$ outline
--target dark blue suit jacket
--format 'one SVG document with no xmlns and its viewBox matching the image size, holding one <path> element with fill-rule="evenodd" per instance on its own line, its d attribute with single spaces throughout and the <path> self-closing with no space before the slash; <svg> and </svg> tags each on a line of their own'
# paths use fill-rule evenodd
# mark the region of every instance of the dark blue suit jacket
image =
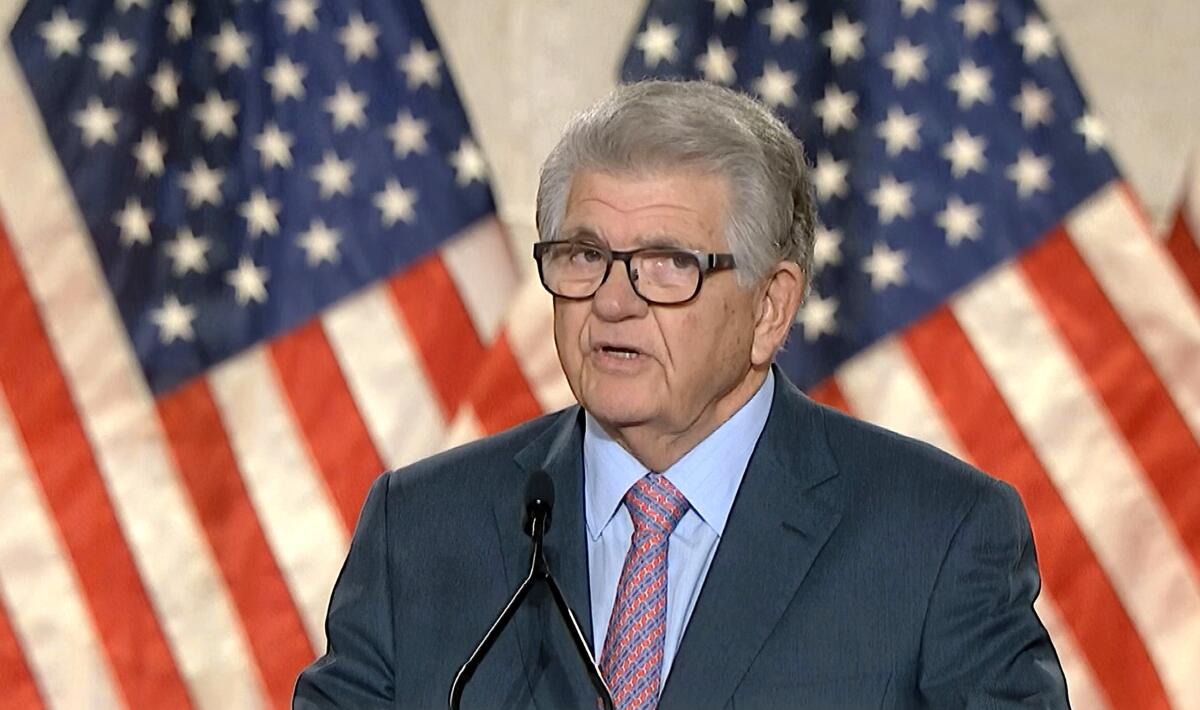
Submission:
<svg viewBox="0 0 1200 710">
<path fill-rule="evenodd" d="M 1032 539 L 1021 501 L 1012 488 L 927 445 L 846 417 L 807 399 L 778 372 L 772 411 L 751 460 L 660 699 L 662 710 L 717 708 L 1066 708 L 1066 687 L 1056 653 L 1031 606 L 1040 586 Z M 582 415 L 576 406 L 383 476 L 369 494 L 330 605 L 327 623 L 329 651 L 301 674 L 296 689 L 295 708 L 445 708 L 451 679 L 528 569 L 530 542 L 522 531 L 524 487 L 530 472 L 543 467 L 554 481 L 558 496 L 546 542 L 549 563 L 590 640 L 591 619 L 583 506 Z M 463 708 L 595 708 L 594 695 L 549 597 L 541 594 L 516 616 L 465 690 Z"/>
</svg>

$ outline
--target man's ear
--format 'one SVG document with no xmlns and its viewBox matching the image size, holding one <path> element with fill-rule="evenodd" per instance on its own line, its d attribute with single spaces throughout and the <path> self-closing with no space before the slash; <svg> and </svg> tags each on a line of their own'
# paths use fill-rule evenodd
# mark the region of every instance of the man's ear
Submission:
<svg viewBox="0 0 1200 710">
<path fill-rule="evenodd" d="M 794 322 L 804 290 L 805 280 L 798 264 L 791 261 L 781 261 L 774 266 L 771 272 L 758 288 L 755 329 L 751 352 L 751 363 L 757 367 L 770 363 L 778 349 L 782 346 Z"/>
</svg>

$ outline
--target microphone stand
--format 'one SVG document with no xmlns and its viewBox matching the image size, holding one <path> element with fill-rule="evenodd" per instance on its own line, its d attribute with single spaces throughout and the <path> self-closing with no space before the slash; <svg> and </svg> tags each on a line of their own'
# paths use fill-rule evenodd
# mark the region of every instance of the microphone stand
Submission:
<svg viewBox="0 0 1200 710">
<path fill-rule="evenodd" d="M 544 555 L 543 542 L 549 509 L 540 499 L 530 506 L 530 532 L 533 542 L 530 571 L 506 604 L 501 613 L 456 675 L 451 686 L 449 698 L 449 710 L 459 710 L 462 696 L 466 684 L 474 674 L 479 664 L 525 599 L 535 582 L 543 581 L 547 584 L 560 615 L 568 629 L 576 650 L 585 661 L 585 670 L 602 703 L 604 710 L 614 710 L 611 693 L 594 659 L 575 616 L 568 605 L 549 569 Z"/>
</svg>

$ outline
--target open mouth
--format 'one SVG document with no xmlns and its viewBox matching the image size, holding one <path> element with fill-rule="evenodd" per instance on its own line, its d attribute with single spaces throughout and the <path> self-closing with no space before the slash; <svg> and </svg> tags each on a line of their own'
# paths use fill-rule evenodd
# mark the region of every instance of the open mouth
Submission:
<svg viewBox="0 0 1200 710">
<path fill-rule="evenodd" d="M 635 349 L 613 345 L 604 345 L 599 348 L 600 352 L 608 356 L 611 356 L 619 359 L 630 360 L 637 358 L 642 354 Z"/>
</svg>

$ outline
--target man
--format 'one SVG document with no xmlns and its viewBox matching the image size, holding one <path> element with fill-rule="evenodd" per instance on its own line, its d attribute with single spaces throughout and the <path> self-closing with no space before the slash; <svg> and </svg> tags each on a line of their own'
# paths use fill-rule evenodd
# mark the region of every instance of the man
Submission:
<svg viewBox="0 0 1200 710">
<path fill-rule="evenodd" d="M 933 448 L 843 416 L 807 400 L 772 365 L 802 301 L 810 275 L 815 215 L 801 146 L 782 123 L 751 99 L 704 83 L 649 82 L 622 87 L 573 122 L 544 165 L 539 188 L 537 264 L 543 284 L 554 296 L 555 339 L 562 366 L 579 405 L 389 474 L 369 494 L 328 614 L 329 651 L 299 677 L 295 707 L 444 707 L 452 678 L 528 568 L 530 542 L 522 530 L 525 483 L 534 470 L 548 471 L 558 494 L 545 544 L 549 564 L 582 626 L 619 708 L 945 708 L 1067 707 L 1066 688 L 1055 652 L 1032 607 L 1040 585 L 1028 523 L 1014 490 Z M 597 699 L 553 605 L 543 595 L 521 610 L 478 669 L 464 696 L 464 707 L 595 708 Z"/>
</svg>

